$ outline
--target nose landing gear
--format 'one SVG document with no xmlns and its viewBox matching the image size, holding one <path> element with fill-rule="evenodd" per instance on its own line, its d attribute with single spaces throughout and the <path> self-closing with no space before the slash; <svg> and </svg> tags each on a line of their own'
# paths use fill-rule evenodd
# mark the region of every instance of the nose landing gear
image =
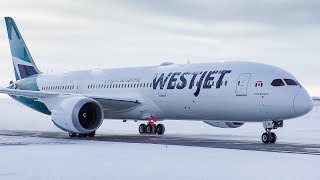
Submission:
<svg viewBox="0 0 320 180">
<path fill-rule="evenodd" d="M 274 132 L 268 131 L 264 133 L 263 133 L 261 137 L 263 143 L 268 144 L 266 143 L 270 143 L 272 144 L 276 142 L 277 138 L 276 134 Z"/>
<path fill-rule="evenodd" d="M 154 134 L 163 135 L 165 131 L 165 126 L 162 124 L 158 124 L 154 123 L 157 122 L 152 118 L 151 118 L 148 123 L 149 124 L 140 124 L 139 129 L 139 133 L 142 134 Z"/>
<path fill-rule="evenodd" d="M 262 142 L 266 144 L 269 143 L 273 144 L 274 143 L 277 141 L 277 135 L 273 132 L 270 131 L 273 129 L 277 129 L 279 127 L 283 127 L 283 121 L 264 121 L 263 124 L 264 129 L 265 127 L 266 132 L 262 134 L 261 138 Z"/>
</svg>

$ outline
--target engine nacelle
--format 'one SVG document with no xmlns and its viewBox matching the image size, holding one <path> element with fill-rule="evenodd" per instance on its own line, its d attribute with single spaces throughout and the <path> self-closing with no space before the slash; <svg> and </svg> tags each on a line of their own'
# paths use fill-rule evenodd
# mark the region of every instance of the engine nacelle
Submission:
<svg viewBox="0 0 320 180">
<path fill-rule="evenodd" d="M 236 122 L 220 121 L 202 121 L 205 122 L 207 124 L 208 124 L 215 127 L 224 128 L 237 128 L 242 126 L 243 125 L 245 124 L 240 122 Z"/>
<path fill-rule="evenodd" d="M 51 113 L 52 120 L 56 126 L 63 130 L 68 132 L 85 133 L 89 133 L 98 129 L 101 125 L 103 121 L 104 117 L 102 106 L 95 100 L 90 98 L 84 97 L 71 97 L 62 100 L 52 109 Z"/>
</svg>

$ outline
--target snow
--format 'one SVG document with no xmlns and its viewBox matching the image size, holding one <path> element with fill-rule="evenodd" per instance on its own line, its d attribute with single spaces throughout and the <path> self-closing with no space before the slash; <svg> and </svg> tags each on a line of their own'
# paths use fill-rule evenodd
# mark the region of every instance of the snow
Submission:
<svg viewBox="0 0 320 180">
<path fill-rule="evenodd" d="M 267 177 L 274 179 L 318 179 L 318 164 L 320 160 L 320 156 L 260 152 L 190 147 L 158 145 L 117 143 L 85 141 L 63 140 L 63 144 L 59 144 L 61 140 L 41 138 L 41 144 L 36 144 L 17 146 L 4 146 L 0 147 L 1 160 L 0 169 L 0 179 L 7 179 L 90 179 L 152 179 L 156 180 L 171 179 L 263 179 Z M 39 138 L 26 138 L 29 141 L 38 142 Z"/>
<path fill-rule="evenodd" d="M 234 150 L 166 145 L 138 144 L 104 142 L 80 140 L 28 137 L 0 136 L 0 179 L 110 179 L 114 180 L 119 179 L 202 179 L 267 179 L 318 179 L 318 165 L 320 161 L 320 156 L 266 152 Z M 167 136 L 180 136 L 260 141 L 260 136 L 263 131 L 261 123 L 246 124 L 238 129 L 222 129 L 211 127 L 201 122 L 175 121 L 165 121 Z M 50 131 L 59 131 L 52 123 L 49 116 L 43 115 L 29 109 L 10 99 L 0 99 L 0 129 Z M 275 131 L 279 138 L 277 142 L 315 144 L 320 144 L 320 118 L 319 107 L 315 107 L 311 113 L 303 117 L 292 120 L 285 121 L 285 126 Z M 110 134 L 137 134 L 138 123 L 131 122 L 123 123 L 119 121 L 106 120 L 97 133 Z"/>
</svg>

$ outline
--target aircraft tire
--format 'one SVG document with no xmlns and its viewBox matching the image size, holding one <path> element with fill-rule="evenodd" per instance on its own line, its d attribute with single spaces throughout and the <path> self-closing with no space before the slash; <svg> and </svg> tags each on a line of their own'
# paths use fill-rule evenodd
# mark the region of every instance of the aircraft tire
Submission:
<svg viewBox="0 0 320 180">
<path fill-rule="evenodd" d="M 271 138 L 272 138 L 270 134 L 266 132 L 262 134 L 261 139 L 264 144 L 270 143 Z"/>
<path fill-rule="evenodd" d="M 76 137 L 78 135 L 75 133 L 69 133 L 69 137 Z"/>
<path fill-rule="evenodd" d="M 146 124 L 140 124 L 139 129 L 138 129 L 140 134 L 145 134 L 146 132 Z"/>
<path fill-rule="evenodd" d="M 158 124 L 156 127 L 156 133 L 159 135 L 163 135 L 165 131 L 165 126 L 162 124 Z"/>
<path fill-rule="evenodd" d="M 89 133 L 86 135 L 89 137 L 95 137 L 96 133 L 96 131 L 93 131 Z"/>
<path fill-rule="evenodd" d="M 149 125 L 146 125 L 146 133 L 149 134 L 154 134 L 155 133 L 155 129 L 156 129 L 154 125 L 151 124 L 147 124 Z"/>
<path fill-rule="evenodd" d="M 277 135 L 273 132 L 271 132 L 271 138 L 270 143 L 272 143 L 272 144 L 276 142 L 277 140 Z"/>
</svg>

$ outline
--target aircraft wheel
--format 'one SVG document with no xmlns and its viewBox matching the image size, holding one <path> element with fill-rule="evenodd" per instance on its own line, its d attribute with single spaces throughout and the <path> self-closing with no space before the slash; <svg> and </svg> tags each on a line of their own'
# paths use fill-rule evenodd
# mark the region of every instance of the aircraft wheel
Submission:
<svg viewBox="0 0 320 180">
<path fill-rule="evenodd" d="M 153 131 L 154 134 L 157 134 L 157 124 L 152 124 L 154 130 Z"/>
<path fill-rule="evenodd" d="M 276 142 L 277 140 L 277 135 L 273 132 L 271 132 L 271 138 L 270 143 L 272 143 L 272 144 Z"/>
<path fill-rule="evenodd" d="M 163 135 L 165 131 L 165 126 L 162 124 L 158 124 L 156 127 L 156 133 L 159 135 Z"/>
<path fill-rule="evenodd" d="M 86 135 L 89 137 L 95 137 L 96 133 L 96 131 L 93 131 L 89 133 Z"/>
<path fill-rule="evenodd" d="M 155 133 L 155 129 L 156 129 L 154 125 L 150 124 L 146 125 L 146 132 L 147 134 L 151 134 Z"/>
<path fill-rule="evenodd" d="M 261 137 L 262 142 L 266 144 L 269 143 L 270 143 L 271 138 L 272 138 L 270 134 L 266 132 L 267 133 L 263 133 Z"/>
<path fill-rule="evenodd" d="M 139 133 L 141 134 L 145 134 L 146 132 L 146 124 L 140 124 L 139 129 Z"/>
<path fill-rule="evenodd" d="M 75 133 L 69 133 L 69 137 L 76 137 L 78 135 Z"/>
</svg>

